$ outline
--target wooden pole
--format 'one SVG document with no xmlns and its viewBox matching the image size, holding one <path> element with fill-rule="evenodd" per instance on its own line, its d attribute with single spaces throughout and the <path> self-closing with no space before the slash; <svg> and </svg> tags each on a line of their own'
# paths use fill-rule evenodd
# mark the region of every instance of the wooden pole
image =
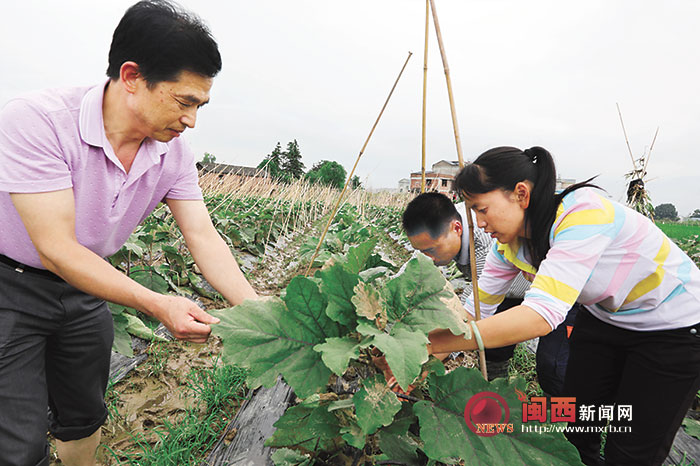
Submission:
<svg viewBox="0 0 700 466">
<path fill-rule="evenodd" d="M 383 114 L 405 68 L 413 53 L 409 51 L 405 62 L 391 89 L 391 90 L 369 134 L 366 139 L 350 173 L 347 179 L 343 189 L 338 199 L 330 216 L 306 271 L 305 275 L 308 276 L 315 260 L 318 255 L 321 246 L 324 240 L 330 226 L 336 214 L 349 185 L 350 181 L 353 176 L 360 159 L 364 152 L 374 131 L 376 128 Z"/>
<path fill-rule="evenodd" d="M 423 81 L 423 93 L 422 116 L 422 153 L 421 176 L 421 193 L 425 193 L 426 178 L 425 180 L 426 156 L 426 107 L 427 85 L 428 56 L 430 5 L 430 0 L 426 0 L 425 33 Z"/>
<path fill-rule="evenodd" d="M 445 73 L 452 119 L 454 131 L 455 140 L 460 167 L 464 166 L 462 151 L 461 142 L 457 120 L 450 75 L 449 68 L 443 42 L 434 0 L 429 0 L 431 5 L 433 20 Z"/>
<path fill-rule="evenodd" d="M 443 42 L 434 0 L 429 0 L 431 5 L 434 24 L 444 69 L 452 118 L 455 140 L 460 168 L 464 168 L 464 162 L 460 137 L 452 89 L 449 67 Z M 478 280 L 476 266 L 474 238 L 474 228 L 470 206 L 467 205 L 466 214 L 469 231 L 470 259 L 470 264 L 472 279 L 472 294 L 474 301 L 475 315 L 476 321 L 481 320 L 480 306 L 478 292 Z M 485 351 L 479 351 L 481 373 L 486 381 L 488 379 L 485 355 Z"/>
<path fill-rule="evenodd" d="M 650 157 L 659 131 L 659 127 L 657 127 L 656 131 L 651 144 L 649 151 L 645 160 L 645 161 L 642 172 L 642 176 L 646 176 L 647 167 L 649 162 Z"/>
</svg>

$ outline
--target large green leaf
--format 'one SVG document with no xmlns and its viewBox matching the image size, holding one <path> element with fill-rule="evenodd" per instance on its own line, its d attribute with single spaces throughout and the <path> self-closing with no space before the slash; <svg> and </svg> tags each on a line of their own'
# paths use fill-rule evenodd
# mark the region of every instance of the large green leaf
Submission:
<svg viewBox="0 0 700 466">
<path fill-rule="evenodd" d="M 400 412 L 396 414 L 394 421 L 391 425 L 383 428 L 378 432 L 378 444 L 380 449 L 387 459 L 408 465 L 415 466 L 422 464 L 421 459 L 416 450 L 423 445 L 408 431 L 412 424 L 417 420 L 412 411 L 411 405 L 403 402 Z"/>
<path fill-rule="evenodd" d="M 129 326 L 129 322 L 127 318 L 127 315 L 119 313 L 120 314 L 113 314 L 114 328 L 114 338 L 112 346 L 112 350 L 125 356 L 130 357 L 134 356 L 132 345 L 131 337 L 127 331 L 127 327 Z"/>
<path fill-rule="evenodd" d="M 352 299 L 360 318 L 357 328 L 357 332 L 372 338 L 372 344 L 383 352 L 389 365 L 401 388 L 405 389 L 421 374 L 421 367 L 428 359 L 426 345 L 428 332 L 438 328 L 449 328 L 455 335 L 464 334 L 466 338 L 472 335 L 466 323 L 466 313 L 450 285 L 428 257 L 422 254 L 418 255 L 409 261 L 402 272 L 387 283 L 380 297 L 371 284 L 359 283 L 355 288 L 355 294 Z M 372 321 L 374 326 L 368 323 L 365 319 Z M 388 333 L 381 332 L 386 327 Z"/>
<path fill-rule="evenodd" d="M 369 260 L 376 245 L 376 240 L 369 240 L 355 247 L 349 248 L 346 258 L 345 266 L 348 271 L 354 274 L 358 274 L 366 268 L 367 261 Z"/>
<path fill-rule="evenodd" d="M 358 359 L 360 346 L 356 339 L 349 337 L 343 337 L 341 338 L 330 338 L 324 343 L 314 346 L 313 349 L 321 354 L 323 362 L 338 376 L 342 376 L 349 364 L 350 359 Z"/>
<path fill-rule="evenodd" d="M 389 320 L 395 322 L 394 329 L 403 327 L 413 330 L 419 330 L 427 333 L 438 328 L 450 329 L 454 335 L 465 334 L 465 337 L 470 337 L 470 331 L 466 323 L 466 312 L 448 281 L 443 277 L 441 273 L 434 265 L 431 259 L 418 252 L 415 257 L 407 263 L 403 272 L 388 282 L 384 290 Z"/>
<path fill-rule="evenodd" d="M 308 466 L 312 464 L 312 459 L 288 448 L 284 448 L 276 450 L 272 453 L 271 458 L 275 466 Z"/>
<path fill-rule="evenodd" d="M 423 332 L 417 331 L 411 331 L 401 328 L 389 334 L 382 334 L 374 336 L 374 345 L 378 348 L 385 354 L 386 360 L 394 375 L 400 387 L 405 390 L 420 375 L 422 365 L 427 362 L 429 357 L 427 349 L 428 339 Z"/>
<path fill-rule="evenodd" d="M 348 426 L 341 427 L 340 431 L 342 435 L 342 439 L 346 441 L 350 445 L 356 448 L 360 449 L 364 448 L 367 440 L 367 436 L 359 425 L 355 422 L 350 422 Z"/>
<path fill-rule="evenodd" d="M 477 370 L 460 367 L 445 376 L 430 375 L 428 380 L 431 401 L 419 401 L 414 406 L 414 413 L 419 417 L 421 438 L 425 443 L 423 449 L 430 459 L 451 463 L 460 458 L 467 464 L 476 464 L 522 466 L 539 465 L 564 466 L 581 464 L 577 450 L 564 438 L 563 434 L 550 432 L 543 434 L 536 432 L 522 432 L 522 402 L 518 399 L 515 389 L 525 391 L 525 381 L 519 378 L 513 383 L 508 383 L 504 378 L 488 384 Z M 504 432 L 490 437 L 478 436 L 468 428 L 464 418 L 465 407 L 470 398 L 476 394 L 485 391 L 494 392 L 504 399 L 510 411 L 508 420 L 502 419 L 499 423 L 513 423 L 513 433 Z M 536 427 L 544 426 L 537 422 Z"/>
<path fill-rule="evenodd" d="M 130 272 L 129 277 L 138 283 L 149 289 L 161 294 L 167 293 L 169 286 L 166 280 L 157 273 L 153 267 L 133 267 Z"/>
<path fill-rule="evenodd" d="M 377 374 L 363 382 L 362 387 L 353 397 L 353 401 L 355 405 L 358 424 L 366 434 L 373 434 L 380 427 L 388 425 L 393 421 L 395 415 L 401 408 L 401 403 L 387 385 L 383 375 Z"/>
<path fill-rule="evenodd" d="M 328 305 L 326 309 L 327 315 L 335 321 L 347 326 L 351 326 L 355 324 L 356 320 L 355 308 L 352 302 L 352 298 L 354 294 L 354 287 L 360 280 L 359 275 L 348 272 L 342 264 L 336 263 L 327 268 L 320 270 L 315 274 L 321 278 L 321 289 L 328 300 Z"/>
<path fill-rule="evenodd" d="M 223 338 L 224 348 L 224 357 L 228 363 L 249 369 L 248 384 L 252 387 L 263 385 L 269 387 L 275 383 L 277 376 L 281 374 L 298 395 L 303 398 L 324 389 L 331 373 L 322 361 L 319 353 L 313 350 L 314 346 L 325 341 L 312 331 L 293 313 L 288 311 L 283 302 L 276 298 L 253 301 L 246 301 L 237 307 L 210 312 L 222 321 L 212 327 L 213 333 Z M 331 328 L 323 329 L 330 333 L 335 331 Z"/>
<path fill-rule="evenodd" d="M 274 425 L 277 429 L 273 435 L 265 442 L 265 446 L 278 447 L 292 447 L 308 451 L 332 450 L 340 441 L 340 428 L 337 419 L 334 414 L 328 411 L 326 406 L 320 406 L 312 408 L 301 406 L 295 406 L 288 409 Z"/>
<path fill-rule="evenodd" d="M 298 276 L 293 278 L 287 287 L 285 296 L 283 298 L 287 306 L 288 310 L 294 314 L 296 318 L 304 324 L 308 330 L 320 340 L 330 337 L 335 337 L 340 335 L 340 328 L 337 323 L 329 318 L 325 311 L 328 303 L 326 299 L 321 293 L 318 286 L 314 281 L 303 276 Z"/>
</svg>

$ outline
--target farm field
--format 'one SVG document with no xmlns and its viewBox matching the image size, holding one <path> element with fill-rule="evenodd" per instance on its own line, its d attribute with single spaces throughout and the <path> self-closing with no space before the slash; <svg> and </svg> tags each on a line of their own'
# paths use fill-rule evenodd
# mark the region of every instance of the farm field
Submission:
<svg viewBox="0 0 700 466">
<path fill-rule="evenodd" d="M 675 240 L 686 240 L 694 237 L 700 235 L 700 224 L 696 223 L 687 223 L 665 222 L 658 222 L 657 220 L 656 224 L 666 235 Z"/>
<path fill-rule="evenodd" d="M 128 356 L 144 354 L 148 357 L 119 381 L 110 384 L 106 398 L 110 416 L 103 429 L 103 440 L 97 457 L 102 464 L 199 464 L 216 441 L 247 393 L 245 370 L 224 365 L 221 360 L 221 343 L 215 336 L 203 345 L 171 341 L 155 330 L 157 323 L 134 311 L 121 306 L 111 305 L 115 323 L 115 349 Z M 312 188 L 302 183 L 285 187 L 270 183 L 227 183 L 214 176 L 201 180 L 207 204 L 216 227 L 232 248 L 242 269 L 259 294 L 277 296 L 292 276 L 302 273 L 316 245 L 319 225 L 324 222 L 339 192 L 325 188 Z M 121 251 L 109 259 L 112 263 L 141 284 L 157 291 L 186 295 L 208 310 L 224 307 L 224 301 L 199 274 L 167 209 L 162 207 L 141 224 Z M 366 224 L 370 214 L 386 217 L 385 211 L 397 212 L 405 200 L 383 195 L 370 197 L 363 190 L 350 195 L 338 218 L 351 220 L 344 212 L 349 209 L 363 217 Z M 339 236 L 331 232 L 321 253 L 320 261 L 341 250 L 351 235 L 367 238 L 370 230 L 353 225 L 351 231 Z M 409 254 L 387 237 L 382 239 L 385 254 L 401 261 Z"/>
<path fill-rule="evenodd" d="M 110 417 L 103 427 L 98 462 L 105 465 L 203 465 L 211 449 L 231 444 L 238 432 L 225 429 L 256 386 L 273 384 L 280 374 L 297 395 L 266 444 L 276 448 L 271 458 L 277 465 L 426 464 L 458 464 L 488 457 L 490 449 L 501 448 L 495 439 L 477 437 L 463 428 L 463 407 L 440 395 L 459 386 L 461 401 L 482 390 L 514 393 L 508 400 L 513 420 L 522 418 L 514 387 L 531 396 L 542 395 L 534 370 L 534 356 L 520 344 L 511 363 L 509 380 L 500 379 L 489 386 L 474 367 L 478 366 L 476 352 L 458 354 L 446 361 L 447 374 L 434 359 L 421 367 L 414 354 L 428 330 L 426 320 L 454 326 L 455 295 L 445 277 L 425 258 L 410 256 L 399 220 L 407 198 L 353 191 L 337 216 L 307 278 L 303 277 L 338 192 L 301 184 L 281 186 L 270 183 L 228 183 L 212 176 L 201 181 L 215 226 L 232 248 L 244 273 L 259 293 L 272 299 L 261 304 L 249 303 L 224 311 L 225 302 L 199 274 L 167 209 L 159 209 L 141 225 L 111 262 L 137 281 L 157 291 L 186 295 L 223 320 L 207 343 L 201 345 L 172 341 L 148 318 L 122 306 L 111 306 L 115 322 L 115 349 L 128 356 L 146 355 L 142 363 L 124 375 L 118 370 L 106 396 Z M 537 435 L 516 436 L 511 447 L 500 452 L 506 465 L 515 456 L 544 455 L 547 464 L 577 464 L 577 455 L 561 434 Z M 370 347 L 380 348 L 393 368 L 402 389 L 423 372 L 428 376 L 407 396 L 395 398 L 373 364 Z M 321 334 L 299 330 L 293 338 L 306 343 L 289 346 L 286 333 L 305 327 L 304 318 L 312 315 L 322 329 Z M 453 446 L 428 433 L 443 424 L 455 426 Z M 424 305 L 437 296 L 444 308 L 427 320 Z M 472 440 L 470 448 L 455 440 L 467 436 Z M 285 367 L 287 358 L 297 361 Z"/>
<path fill-rule="evenodd" d="M 656 222 L 657 226 L 679 246 L 700 268 L 700 225 L 693 223 L 678 223 L 668 222 L 666 223 Z"/>
</svg>

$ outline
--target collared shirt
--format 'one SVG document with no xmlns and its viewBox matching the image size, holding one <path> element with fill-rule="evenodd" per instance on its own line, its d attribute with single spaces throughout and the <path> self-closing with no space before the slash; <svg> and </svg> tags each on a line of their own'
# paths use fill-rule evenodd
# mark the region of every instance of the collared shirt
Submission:
<svg viewBox="0 0 700 466">
<path fill-rule="evenodd" d="M 496 242 L 487 258 L 483 276 L 479 282 L 479 294 L 483 315 L 491 315 L 502 300 L 511 280 L 521 272 L 534 277 L 531 288 L 526 294 L 523 304 L 535 310 L 554 328 L 561 324 L 574 301 L 582 304 L 596 317 L 618 327 L 641 331 L 664 330 L 691 326 L 700 322 L 700 271 L 688 256 L 648 219 L 632 209 L 607 199 L 591 188 L 581 188 L 565 196 L 557 211 L 549 236 L 550 248 L 539 269 L 535 269 L 525 247 L 518 243 L 501 244 Z M 467 310 L 473 313 L 471 302 L 467 302 Z"/>
<path fill-rule="evenodd" d="M 472 291 L 472 277 L 470 265 L 469 242 L 469 231 L 466 214 L 467 215 L 465 203 L 462 202 L 454 205 L 461 218 L 463 230 L 461 239 L 462 245 L 459 253 L 454 259 L 457 267 L 469 281 L 465 287 L 460 299 L 464 304 L 471 295 Z M 482 274 L 486 259 L 494 241 L 482 228 L 478 227 L 474 213 L 470 209 L 469 213 L 472 217 L 474 228 L 474 247 L 477 277 L 480 281 Z M 509 298 L 517 298 L 522 299 L 529 288 L 530 284 L 523 276 L 519 275 L 515 279 L 505 295 Z"/>
<path fill-rule="evenodd" d="M 78 242 L 101 257 L 106 257 L 118 251 L 138 224 L 164 199 L 202 200 L 194 154 L 179 137 L 165 144 L 149 138 L 143 140 L 128 174 L 117 158 L 105 134 L 102 112 L 105 83 L 94 87 L 51 89 L 14 99 L 7 103 L 0 113 L 0 228 L 0 253 L 29 266 L 44 268 L 24 226 L 10 198 L 10 193 L 40 193 L 72 188 L 75 200 L 75 230 Z"/>
</svg>

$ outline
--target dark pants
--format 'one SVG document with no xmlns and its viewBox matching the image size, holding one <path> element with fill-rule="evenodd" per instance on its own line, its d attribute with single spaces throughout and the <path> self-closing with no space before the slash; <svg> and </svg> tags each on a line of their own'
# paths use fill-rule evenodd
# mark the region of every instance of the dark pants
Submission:
<svg viewBox="0 0 700 466">
<path fill-rule="evenodd" d="M 485 355 L 487 363 L 490 362 L 502 362 L 507 361 L 513 356 L 516 345 L 510 345 L 505 347 L 493 348 L 489 348 L 485 350 Z M 505 298 L 503 302 L 498 307 L 495 312 L 497 314 L 511 308 L 521 304 L 523 299 Z"/>
<path fill-rule="evenodd" d="M 547 335 L 539 338 L 536 356 L 536 369 L 538 381 L 543 391 L 550 396 L 561 396 L 563 388 L 569 352 L 568 335 L 576 317 L 579 305 L 575 304 L 569 312 L 564 322 Z M 508 361 L 514 354 L 515 345 L 485 350 L 487 363 L 502 363 Z M 496 313 L 509 309 L 522 303 L 521 299 L 506 298 L 497 309 Z"/>
<path fill-rule="evenodd" d="M 539 338 L 536 355 L 536 371 L 539 384 L 546 395 L 553 396 L 561 396 L 563 392 L 565 377 L 570 353 L 569 342 L 569 334 L 572 330 L 580 307 L 579 303 L 574 305 L 569 311 L 565 319 L 558 327 L 548 334 Z"/>
<path fill-rule="evenodd" d="M 579 312 L 570 341 L 570 355 L 564 390 L 567 396 L 575 396 L 578 409 L 583 405 L 598 407 L 602 405 L 632 405 L 632 421 L 623 424 L 612 422 L 613 426 L 630 426 L 631 432 L 608 432 L 605 450 L 605 465 L 661 465 L 667 456 L 676 433 L 700 386 L 700 339 L 697 333 L 690 333 L 694 327 L 700 333 L 700 325 L 672 330 L 643 332 L 622 329 L 603 322 L 584 309 Z M 600 433 L 568 433 L 567 437 L 577 447 L 584 463 L 588 465 L 599 465 Z M 570 426 L 602 426 L 606 424 L 597 420 L 583 422 L 579 420 Z"/>
<path fill-rule="evenodd" d="M 107 417 L 104 396 L 109 373 L 110 350 L 113 337 L 112 317 L 105 302 L 80 291 L 57 278 L 39 274 L 26 269 L 22 272 L 0 261 L 0 466 L 23 466 L 48 465 L 47 430 L 60 440 L 67 441 L 88 437 L 98 429 Z M 47 420 L 47 405 L 51 408 L 51 416 Z"/>
</svg>

